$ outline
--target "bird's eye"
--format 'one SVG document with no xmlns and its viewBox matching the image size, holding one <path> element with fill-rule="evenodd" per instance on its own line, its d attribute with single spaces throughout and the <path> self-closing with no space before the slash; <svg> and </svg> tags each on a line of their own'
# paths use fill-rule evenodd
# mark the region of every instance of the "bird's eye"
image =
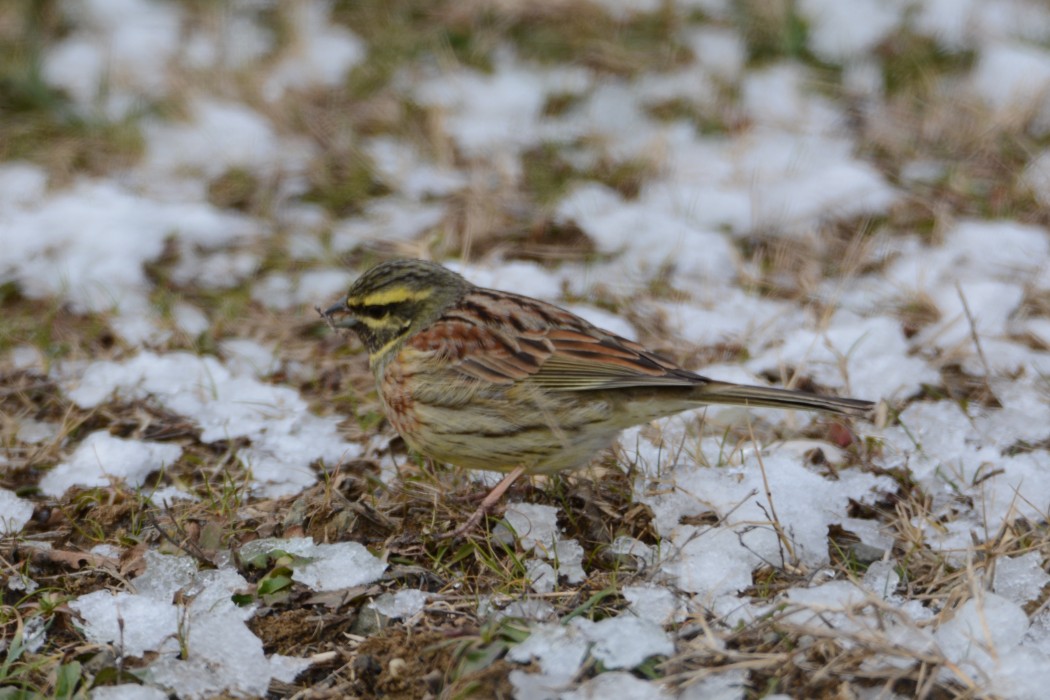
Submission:
<svg viewBox="0 0 1050 700">
<path fill-rule="evenodd" d="M 357 314 L 363 316 L 373 319 L 380 320 L 386 317 L 391 313 L 392 305 L 388 304 L 384 304 L 380 305 L 374 305 L 364 306 L 357 310 Z"/>
</svg>

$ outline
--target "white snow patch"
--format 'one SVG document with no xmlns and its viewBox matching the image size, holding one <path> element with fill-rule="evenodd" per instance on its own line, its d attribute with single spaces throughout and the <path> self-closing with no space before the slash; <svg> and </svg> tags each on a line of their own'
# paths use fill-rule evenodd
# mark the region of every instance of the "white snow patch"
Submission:
<svg viewBox="0 0 1050 700">
<path fill-rule="evenodd" d="M 507 525 L 517 537 L 523 548 L 530 550 L 538 546 L 543 547 L 550 547 L 559 539 L 560 531 L 557 525 L 557 517 L 558 509 L 552 506 L 524 503 L 512 503 L 507 506 L 504 516 Z"/>
<path fill-rule="evenodd" d="M 735 288 L 721 289 L 691 303 L 658 303 L 654 306 L 663 316 L 668 325 L 668 330 L 684 340 L 700 346 L 710 346 L 725 342 L 738 342 L 746 345 L 753 354 L 775 343 L 779 344 L 786 335 L 808 323 L 808 316 L 795 305 L 748 294 Z"/>
<path fill-rule="evenodd" d="M 22 529 L 32 516 L 34 508 L 33 502 L 20 498 L 12 491 L 0 487 L 0 534 L 7 536 L 15 535 Z"/>
<path fill-rule="evenodd" d="M 184 246 L 179 260 L 172 270 L 172 278 L 176 283 L 185 285 L 194 284 L 213 289 L 231 289 L 258 271 L 261 260 L 257 254 L 248 250 L 241 250 L 206 252 L 198 251 L 196 247 Z"/>
<path fill-rule="evenodd" d="M 1044 150 L 1031 159 L 1022 176 L 1022 180 L 1030 189 L 1038 201 L 1045 207 L 1050 207 L 1050 150 Z"/>
<path fill-rule="evenodd" d="M 1024 124 L 1027 120 L 1035 118 L 1041 134 L 1047 132 L 1050 105 L 1047 101 L 1050 96 L 1050 52 L 1035 47 L 1012 42 L 999 42 L 983 47 L 971 79 L 971 89 L 992 108 L 995 118 L 1008 124 Z"/>
<path fill-rule="evenodd" d="M 38 421 L 31 419 L 24 419 L 19 422 L 16 435 L 16 439 L 21 442 L 29 444 L 39 444 L 53 440 L 58 435 L 59 427 L 57 423 Z"/>
<path fill-rule="evenodd" d="M 722 283 L 735 279 L 738 255 L 727 236 L 690 220 L 688 215 L 669 212 L 666 208 L 643 201 L 627 202 L 612 191 L 600 185 L 585 185 L 577 188 L 557 206 L 557 216 L 563 222 L 573 221 L 592 239 L 600 252 L 619 255 L 618 264 L 625 266 L 631 275 L 656 275 L 667 265 L 682 277 Z"/>
<path fill-rule="evenodd" d="M 87 111 L 98 107 L 110 118 L 122 118 L 143 104 L 144 100 L 162 98 L 169 88 L 172 74 L 168 67 L 178 54 L 181 44 L 182 8 L 176 4 L 150 2 L 146 0 L 84 0 L 63 3 L 62 8 L 73 28 L 71 33 L 48 48 L 43 57 L 42 76 L 51 84 L 64 89 Z"/>
<path fill-rule="evenodd" d="M 97 431 L 87 436 L 68 459 L 52 469 L 40 480 L 40 488 L 47 495 L 58 497 L 74 486 L 90 487 L 106 487 L 116 480 L 120 480 L 132 487 L 141 486 L 149 475 L 175 462 L 181 457 L 182 449 L 179 445 L 113 437 L 107 431 Z"/>
<path fill-rule="evenodd" d="M 938 284 L 970 281 L 977 282 L 995 280 L 1011 283 L 1019 278 L 1036 279 L 1050 257 L 1050 241 L 1044 228 L 1004 220 L 990 221 L 965 220 L 958 223 L 945 233 L 944 246 L 916 248 L 902 256 L 889 267 L 886 277 L 891 284 L 913 289 L 929 289 Z"/>
<path fill-rule="evenodd" d="M 705 676 L 685 687 L 678 696 L 678 700 L 743 700 L 748 684 L 748 672 L 742 669 L 730 669 L 730 670 Z M 779 700 L 777 695 L 766 695 L 764 700 Z M 780 696 L 785 700 L 789 700 L 790 696 Z"/>
<path fill-rule="evenodd" d="M 1036 550 L 1017 557 L 1001 557 L 996 559 L 994 577 L 992 587 L 995 593 L 1019 605 L 1023 605 L 1037 598 L 1050 579 L 1043 567 L 1043 555 Z"/>
<path fill-rule="evenodd" d="M 966 673 L 972 677 L 980 678 L 1001 671 L 1000 662 L 1018 651 L 1028 626 L 1028 618 L 1019 605 L 993 593 L 986 593 L 979 599 L 971 599 L 960 606 L 951 619 L 941 625 L 934 633 L 937 644 L 947 659 L 956 664 Z M 955 676 L 947 669 L 942 669 L 946 679 Z M 1046 664 L 1046 657 L 1042 655 L 1042 664 Z"/>
<path fill-rule="evenodd" d="M 446 267 L 462 275 L 477 286 L 505 290 L 524 295 L 547 300 L 556 300 L 561 296 L 562 276 L 559 272 L 549 270 L 535 263 L 523 261 L 511 261 L 486 267 L 467 265 L 451 261 Z"/>
<path fill-rule="evenodd" d="M 687 35 L 687 42 L 698 64 L 713 75 L 724 80 L 736 80 L 744 68 L 747 58 L 747 51 L 744 41 L 736 31 L 713 26 L 703 26 L 691 31 Z"/>
<path fill-rule="evenodd" d="M 186 123 L 147 122 L 143 127 L 148 149 L 143 167 L 150 177 L 195 176 L 211 179 L 233 168 L 239 168 L 263 177 L 280 171 L 295 173 L 303 168 L 312 151 L 306 141 L 279 138 L 267 118 L 243 104 L 201 97 L 188 106 L 189 118 Z"/>
<path fill-rule="evenodd" d="M 587 577 L 582 567 L 584 550 L 576 540 L 561 540 L 557 522 L 557 508 L 538 504 L 514 503 L 507 506 L 503 522 L 497 526 L 496 536 L 506 542 L 512 542 L 515 535 L 525 551 L 531 551 L 552 562 L 553 566 L 544 564 L 542 560 L 532 560 L 526 564 L 530 569 L 530 579 L 533 586 L 549 592 L 553 588 L 558 576 L 565 576 L 570 583 L 579 583 Z"/>
<path fill-rule="evenodd" d="M 794 133 L 811 134 L 832 134 L 841 127 L 842 115 L 829 99 L 820 96 L 804 68 L 796 63 L 779 63 L 768 67 L 748 72 L 742 79 L 741 98 L 744 107 L 752 118 L 759 124 L 766 127 L 772 126 L 785 132 L 784 137 Z M 762 134 L 762 138 L 768 138 L 773 132 Z"/>
<path fill-rule="evenodd" d="M 912 355 L 898 320 L 887 317 L 860 318 L 845 312 L 840 312 L 828 321 L 826 330 L 820 331 L 798 328 L 786 336 L 782 346 L 757 356 L 746 364 L 755 373 L 791 368 L 825 386 L 845 391 L 852 395 L 874 400 L 906 397 L 918 392 L 924 383 L 939 384 L 940 374 L 921 358 Z"/>
<path fill-rule="evenodd" d="M 637 341 L 637 332 L 631 324 L 620 315 L 591 306 L 576 304 L 569 304 L 562 307 L 600 328 L 632 341 Z"/>
<path fill-rule="evenodd" d="M 530 698 L 545 698 L 572 685 L 573 679 L 586 657 L 590 642 L 583 630 L 577 624 L 542 623 L 532 626 L 528 639 L 508 650 L 507 660 L 519 663 L 528 663 L 535 659 L 541 668 L 540 674 L 528 674 L 516 670 L 511 672 L 510 679 L 516 690 L 516 695 L 519 699 Z"/>
<path fill-rule="evenodd" d="M 100 590 L 82 596 L 70 602 L 69 606 L 83 621 L 83 631 L 88 641 L 100 644 L 118 643 L 125 654 L 141 657 L 148 651 L 160 649 L 168 644 L 174 643 L 178 628 L 178 609 L 169 601 L 161 601 L 147 596 L 121 592 L 116 593 L 106 590 Z"/>
<path fill-rule="evenodd" d="M 334 24 L 330 18 L 330 3 L 325 0 L 313 0 L 290 4 L 287 15 L 290 45 L 282 59 L 275 67 L 263 86 L 263 96 L 270 101 L 277 101 L 290 89 L 300 90 L 313 87 L 337 87 L 347 72 L 366 57 L 366 48 L 364 42 L 346 28 Z"/>
<path fill-rule="evenodd" d="M 115 309 L 126 319 L 149 323 L 154 315 L 146 302 L 150 286 L 142 265 L 161 256 L 167 239 L 174 234 L 186 246 L 215 247 L 227 245 L 252 233 L 255 227 L 245 218 L 219 211 L 204 202 L 165 202 L 136 195 L 110 181 L 81 180 L 65 191 L 45 200 L 37 207 L 18 210 L 10 216 L 0 217 L 0 247 L 5 253 L 0 269 L 0 282 L 15 281 L 29 298 L 58 298 L 68 302 L 76 312 L 105 312 Z"/>
<path fill-rule="evenodd" d="M 667 178 L 647 183 L 635 205 L 665 211 L 702 230 L 727 229 L 740 236 L 757 230 L 776 231 L 783 235 L 806 236 L 824 220 L 885 213 L 899 195 L 873 166 L 853 156 L 854 142 L 838 134 L 840 117 L 822 108 L 823 101 L 798 96 L 799 88 L 771 103 L 769 99 L 785 89 L 780 76 L 773 74 L 768 89 L 754 77 L 755 109 L 762 109 L 769 126 L 757 126 L 737 139 L 698 138 L 690 131 L 670 131 L 667 136 L 665 163 L 661 167 Z M 605 203 L 605 210 L 614 205 L 614 201 Z"/>
<path fill-rule="evenodd" d="M 681 604 L 672 590 L 664 586 L 649 583 L 643 585 L 625 586 L 621 589 L 621 593 L 629 605 L 629 610 L 640 618 L 647 620 L 661 626 L 681 621 L 684 617 Z"/>
<path fill-rule="evenodd" d="M 1017 518 L 1042 519 L 1050 506 L 1050 458 L 1044 450 L 1004 454 L 1016 441 L 1037 442 L 1047 437 L 1050 406 L 1030 387 L 997 392 L 1005 398 L 1003 410 L 986 410 L 972 418 L 964 414 L 956 403 L 948 401 L 912 404 L 899 417 L 901 425 L 888 428 L 883 433 L 885 451 L 880 461 L 887 468 L 906 466 L 932 499 L 932 510 L 927 517 L 915 519 L 927 534 L 929 545 L 946 552 L 957 562 L 962 562 L 964 553 L 972 547 L 970 532 L 993 532 Z M 973 499 L 975 510 L 959 512 L 956 506 L 960 498 Z M 949 521 L 942 527 L 936 523 L 943 519 Z"/>
<path fill-rule="evenodd" d="M 165 700 L 169 697 L 168 693 L 162 690 L 138 684 L 129 683 L 112 686 L 99 686 L 92 689 L 90 695 L 91 700 Z"/>
<path fill-rule="evenodd" d="M 269 375 L 276 371 L 279 365 L 272 346 L 262 344 L 254 340 L 245 338 L 235 338 L 222 341 L 218 346 L 225 359 L 225 365 L 234 374 L 256 377 L 261 377 Z"/>
<path fill-rule="evenodd" d="M 409 241 L 441 224 L 446 215 L 446 204 L 439 202 L 418 202 L 397 196 L 392 196 L 373 201 L 367 205 L 361 216 L 345 219 L 333 225 L 331 239 L 331 248 L 335 253 L 349 252 L 367 244 L 379 241 Z"/>
<path fill-rule="evenodd" d="M 149 501 L 154 504 L 165 508 L 170 506 L 179 501 L 199 502 L 198 497 L 175 486 L 166 486 L 152 491 L 147 494 Z"/>
<path fill-rule="evenodd" d="M 530 559 L 525 562 L 525 572 L 528 579 L 530 588 L 535 592 L 541 594 L 551 593 L 556 588 L 558 577 L 557 573 L 552 565 L 541 559 Z"/>
<path fill-rule="evenodd" d="M 234 695 L 264 695 L 273 679 L 288 682 L 311 664 L 310 659 L 296 659 L 274 655 L 264 656 L 262 641 L 251 632 L 244 622 L 254 614 L 254 608 L 238 608 L 230 598 L 234 592 L 248 586 L 247 582 L 232 569 L 197 572 L 188 588 L 190 602 L 180 614 L 180 630 L 189 635 L 183 640 L 188 653 L 184 659 L 177 654 L 178 646 L 174 646 L 149 666 L 149 681 L 179 692 L 180 697 L 195 698 L 210 697 L 225 691 Z"/>
<path fill-rule="evenodd" d="M 428 196 L 440 197 L 452 194 L 468 185 L 466 175 L 452 167 L 435 164 L 426 161 L 407 143 L 388 137 L 377 137 L 366 142 L 364 148 L 381 177 L 402 195 L 415 200 L 421 200 Z"/>
<path fill-rule="evenodd" d="M 701 595 L 705 601 L 724 594 L 734 594 L 752 585 L 752 570 L 762 563 L 755 554 L 747 550 L 736 533 L 727 528 L 711 528 L 701 531 L 689 526 L 680 526 L 665 544 L 673 548 L 673 552 L 668 555 L 660 570 L 670 576 L 680 590 Z"/>
<path fill-rule="evenodd" d="M 1016 381 L 1000 380 L 992 382 L 993 389 L 1002 406 L 1000 410 L 989 410 L 975 417 L 975 426 L 987 444 L 1007 449 L 1020 440 L 1035 445 L 1050 436 L 1050 402 L 1047 395 L 1048 387 L 1035 384 L 1030 380 L 1023 377 Z M 1042 459 L 1050 458 L 1043 450 L 1031 453 Z"/>
<path fill-rule="evenodd" d="M 47 363 L 44 356 L 40 349 L 31 345 L 20 345 L 11 349 L 8 355 L 7 359 L 13 369 L 35 373 L 42 373 Z"/>
<path fill-rule="evenodd" d="M 853 0 L 847 3 L 839 0 L 800 0 L 798 10 L 807 19 L 809 44 L 814 53 L 829 62 L 840 63 L 854 58 L 871 50 L 897 27 L 908 4 L 900 0 Z"/>
<path fill-rule="evenodd" d="M 235 374 L 213 357 L 200 357 L 182 352 L 161 355 L 145 352 L 125 361 L 106 361 L 59 369 L 58 378 L 68 396 L 81 407 L 89 408 L 99 405 L 114 395 L 124 400 L 151 398 L 173 412 L 191 419 L 201 428 L 201 440 L 205 442 L 243 438 L 251 439 L 251 445 L 238 451 L 238 457 L 250 470 L 259 493 L 273 497 L 295 493 L 317 480 L 309 465 L 319 458 L 330 464 L 360 455 L 362 447 L 339 438 L 338 418 L 324 418 L 313 415 L 305 402 L 294 389 L 262 383 L 251 377 Z"/>
<path fill-rule="evenodd" d="M 701 449 L 715 450 L 713 458 L 670 447 L 685 443 L 684 422 L 673 418 L 662 421 L 662 439 L 658 445 L 641 436 L 639 427 L 625 431 L 622 447 L 626 461 L 635 463 L 640 475 L 635 484 L 636 499 L 653 509 L 655 530 L 666 538 L 661 549 L 668 554 L 660 569 L 674 578 L 680 590 L 703 594 L 708 600 L 737 591 L 751 584 L 751 571 L 763 561 L 778 561 L 784 554 L 770 520 L 771 509 L 764 495 L 767 482 L 781 528 L 790 535 L 794 555 L 806 566 L 817 567 L 827 562 L 827 526 L 843 522 L 849 499 L 871 503 L 881 491 L 895 491 L 893 480 L 852 470 L 840 472 L 838 481 L 829 480 L 806 468 L 801 459 L 775 449 L 766 450 L 762 457 L 765 479 L 756 454 L 748 453 L 739 467 L 706 468 L 697 463 L 720 464 L 719 441 L 709 439 L 701 443 Z M 679 524 L 683 518 L 713 511 L 721 517 L 720 526 L 704 528 Z M 678 463 L 669 462 L 669 455 L 680 455 Z M 674 490 L 666 488 L 668 479 L 674 480 Z"/>
<path fill-rule="evenodd" d="M 308 270 L 302 273 L 296 278 L 278 273 L 271 274 L 254 285 L 252 289 L 252 298 L 274 310 L 289 310 L 301 305 L 326 307 L 339 295 L 345 293 L 352 278 L 345 270 L 333 268 Z"/>
<path fill-rule="evenodd" d="M 1006 334 L 1008 320 L 1024 299 L 1024 292 L 1019 284 L 984 280 L 960 282 L 952 286 L 944 285 L 930 291 L 930 298 L 941 313 L 941 320 L 921 332 L 917 339 L 919 343 L 930 343 L 945 349 L 968 348 L 975 352 L 973 341 L 974 332 L 980 338 L 1000 338 Z"/>
<path fill-rule="evenodd" d="M 967 47 L 974 41 L 974 34 L 977 29 L 977 10 L 982 0 L 926 0 L 914 7 L 913 25 L 919 32 L 930 36 L 949 49 L 958 51 Z"/>
<path fill-rule="evenodd" d="M 172 310 L 172 321 L 176 327 L 182 332 L 192 337 L 196 337 L 205 332 L 211 326 L 210 321 L 203 311 L 197 307 L 187 303 L 181 302 L 177 302 Z"/>
<path fill-rule="evenodd" d="M 564 693 L 560 696 L 561 700 L 593 700 L 614 697 L 618 700 L 669 700 L 672 696 L 663 687 L 656 683 L 642 680 L 628 673 L 615 671 L 601 674 L 584 682 L 576 689 Z"/>
<path fill-rule="evenodd" d="M 8 213 L 15 209 L 30 207 L 39 203 L 45 196 L 48 180 L 47 173 L 40 167 L 29 163 L 16 161 L 0 164 L 0 212 Z"/>
<path fill-rule="evenodd" d="M 641 541 L 631 537 L 620 535 L 609 546 L 609 553 L 623 560 L 629 559 L 632 568 L 646 568 L 656 564 L 657 554 L 655 548 Z"/>
<path fill-rule="evenodd" d="M 370 583 L 381 577 L 386 568 L 387 564 L 373 555 L 362 545 L 355 542 L 346 542 L 331 544 L 314 544 L 313 539 L 308 537 L 288 539 L 267 538 L 248 543 L 241 548 L 241 558 L 250 559 L 274 551 L 284 552 L 297 558 L 292 565 L 294 571 L 292 579 L 317 591 L 334 591 Z"/>
<path fill-rule="evenodd" d="M 539 663 L 541 674 L 512 673 L 511 682 L 519 691 L 518 697 L 548 697 L 551 690 L 564 688 L 570 684 L 589 653 L 607 669 L 634 668 L 652 656 L 671 656 L 674 652 L 675 646 L 660 626 L 649 621 L 627 615 L 596 622 L 576 617 L 565 625 L 554 623 L 541 623 L 533 626 L 527 639 L 507 652 L 507 660 L 526 664 L 534 659 Z M 651 693 L 659 687 L 645 682 Z M 626 697 L 617 691 L 614 697 Z"/>
</svg>

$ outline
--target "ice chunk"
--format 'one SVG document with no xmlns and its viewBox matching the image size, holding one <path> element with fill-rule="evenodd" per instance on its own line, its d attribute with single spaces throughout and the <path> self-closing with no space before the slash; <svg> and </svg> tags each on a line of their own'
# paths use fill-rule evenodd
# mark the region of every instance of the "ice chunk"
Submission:
<svg viewBox="0 0 1050 700">
<path fill-rule="evenodd" d="M 587 635 L 595 643 L 590 653 L 608 669 L 634 668 L 651 656 L 671 656 L 675 650 L 674 644 L 660 626 L 650 621 L 627 615 L 622 615 L 615 618 L 607 618 L 596 623 L 587 631 Z"/>
<path fill-rule="evenodd" d="M 92 689 L 90 696 L 91 700 L 167 700 L 169 694 L 162 690 L 138 684 L 127 683 L 113 686 L 98 686 Z"/>
<path fill-rule="evenodd" d="M 998 594 L 1018 605 L 1023 605 L 1038 598 L 1043 589 L 1050 581 L 1050 577 L 1043 567 L 1043 555 L 1038 551 L 1033 551 L 1023 555 L 1014 557 L 1000 557 L 996 559 L 993 583 L 993 590 Z"/>
<path fill-rule="evenodd" d="M 617 698 L 617 700 L 669 700 L 672 696 L 658 683 L 654 681 L 644 681 L 628 673 L 615 671 L 601 674 L 583 683 L 577 689 L 561 694 L 561 700 L 597 700 L 601 698 Z"/>
<path fill-rule="evenodd" d="M 871 564 L 864 574 L 862 581 L 862 586 L 876 595 L 886 600 L 896 598 L 896 589 L 900 582 L 900 576 L 897 570 L 897 563 L 890 561 L 879 561 Z"/>
<path fill-rule="evenodd" d="M 391 593 L 384 594 L 371 603 L 374 609 L 386 617 L 394 619 L 410 618 L 422 611 L 428 597 L 425 591 L 410 589 L 404 589 Z"/>
<path fill-rule="evenodd" d="M 180 697 L 191 698 L 211 697 L 224 691 L 232 694 L 261 696 L 266 694 L 273 676 L 274 667 L 263 653 L 262 641 L 249 630 L 238 611 L 234 609 L 223 609 L 193 616 L 188 628 L 188 637 L 185 641 L 186 658 L 165 654 L 149 666 L 149 676 L 152 682 L 178 692 Z M 287 678 L 286 658 L 276 666 Z M 306 668 L 310 662 L 305 659 L 299 661 L 299 670 Z"/>
<path fill-rule="evenodd" d="M 558 540 L 559 534 L 557 523 L 557 517 L 558 509 L 552 506 L 523 503 L 512 503 L 507 506 L 504 517 L 507 524 L 517 536 L 523 548 L 530 550 L 537 546 L 549 548 Z"/>
<path fill-rule="evenodd" d="M 89 641 L 99 644 L 114 644 L 125 653 L 132 656 L 141 657 L 148 651 L 163 649 L 177 649 L 176 639 L 179 629 L 179 611 L 173 604 L 145 595 L 137 595 L 124 592 L 113 593 L 107 590 L 100 590 L 82 596 L 70 602 L 69 606 L 83 620 L 83 631 Z"/>
<path fill-rule="evenodd" d="M 558 577 L 554 567 L 545 561 L 540 559 L 530 559 L 525 562 L 526 576 L 528 577 L 532 590 L 537 593 L 550 593 L 555 589 Z"/>
<path fill-rule="evenodd" d="M 373 555 L 362 545 L 355 542 L 346 542 L 331 544 L 314 544 L 313 539 L 308 537 L 287 539 L 268 538 L 247 543 L 240 551 L 241 559 L 252 559 L 262 554 L 278 551 L 293 555 L 299 559 L 292 564 L 294 571 L 292 579 L 318 591 L 332 591 L 370 583 L 381 577 L 386 568 L 387 564 Z"/>
<path fill-rule="evenodd" d="M 681 605 L 674 593 L 667 587 L 650 583 L 645 585 L 623 586 L 621 593 L 629 604 L 629 610 L 639 617 L 661 626 L 667 624 L 680 621 L 682 616 Z"/>
<path fill-rule="evenodd" d="M 578 626 L 555 623 L 541 623 L 531 627 L 529 638 L 508 650 L 507 659 L 519 663 L 528 663 L 536 658 L 543 673 L 550 677 L 565 683 L 573 678 L 585 659 L 591 640 Z"/>
<path fill-rule="evenodd" d="M 196 561 L 189 556 L 178 556 L 162 554 L 153 550 L 147 550 L 144 555 L 147 568 L 143 574 L 134 580 L 134 585 L 138 593 L 159 600 L 171 600 L 174 593 L 190 583 L 193 579 L 197 571 Z"/>
</svg>

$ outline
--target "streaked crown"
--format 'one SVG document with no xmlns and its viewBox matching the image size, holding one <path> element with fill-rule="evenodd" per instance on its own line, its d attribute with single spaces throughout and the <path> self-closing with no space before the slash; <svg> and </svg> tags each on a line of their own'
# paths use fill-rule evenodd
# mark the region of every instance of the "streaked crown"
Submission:
<svg viewBox="0 0 1050 700">
<path fill-rule="evenodd" d="M 364 273 L 351 285 L 346 298 L 346 311 L 356 322 L 353 328 L 369 351 L 373 365 L 389 351 L 399 346 L 404 339 L 437 318 L 448 306 L 462 297 L 473 286 L 460 275 L 433 262 L 411 259 L 396 259 L 376 265 Z"/>
</svg>

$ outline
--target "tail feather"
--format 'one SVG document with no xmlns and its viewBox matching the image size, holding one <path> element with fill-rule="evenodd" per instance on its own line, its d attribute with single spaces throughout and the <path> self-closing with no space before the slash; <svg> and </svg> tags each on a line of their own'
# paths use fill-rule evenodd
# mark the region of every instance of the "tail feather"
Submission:
<svg viewBox="0 0 1050 700">
<path fill-rule="evenodd" d="M 743 405 L 757 407 L 790 408 L 806 410 L 815 410 L 862 418 L 870 416 L 875 404 L 865 400 L 818 395 L 806 392 L 768 387 L 741 385 L 725 382 L 711 381 L 696 388 L 695 397 L 700 402 L 711 404 Z"/>
</svg>

